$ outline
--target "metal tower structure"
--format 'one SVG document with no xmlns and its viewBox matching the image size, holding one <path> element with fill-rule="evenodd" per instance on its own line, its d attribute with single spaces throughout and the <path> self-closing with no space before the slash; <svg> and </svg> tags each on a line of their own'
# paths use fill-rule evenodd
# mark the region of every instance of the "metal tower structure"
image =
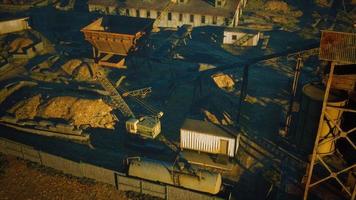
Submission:
<svg viewBox="0 0 356 200">
<path fill-rule="evenodd" d="M 351 64 L 350 67 L 355 67 L 356 61 L 356 33 L 346 33 L 330 31 L 323 31 L 320 43 L 319 59 L 322 60 L 331 62 L 330 70 L 328 75 L 319 124 L 318 129 L 310 162 L 307 173 L 304 195 L 303 199 L 306 200 L 310 197 L 311 189 L 316 186 L 327 185 L 329 181 L 332 181 L 339 186 L 335 187 L 339 194 L 343 194 L 348 199 L 355 200 L 356 192 L 355 181 L 345 181 L 345 175 L 348 173 L 355 177 L 356 169 L 356 164 L 353 163 L 336 167 L 330 162 L 327 162 L 326 158 L 318 152 L 318 148 L 322 145 L 331 142 L 335 142 L 342 138 L 346 139 L 351 146 L 353 152 L 348 152 L 355 155 L 356 151 L 356 145 L 351 139 L 351 134 L 356 134 L 356 126 L 348 130 L 344 130 L 336 120 L 331 117 L 330 109 L 335 109 L 344 113 L 349 112 L 356 113 L 356 110 L 331 106 L 327 104 L 333 81 L 335 69 L 344 65 Z M 320 136 L 325 122 L 325 121 L 329 124 L 334 127 L 333 138 Z M 317 173 L 319 169 L 325 169 L 327 173 L 322 175 Z"/>
</svg>

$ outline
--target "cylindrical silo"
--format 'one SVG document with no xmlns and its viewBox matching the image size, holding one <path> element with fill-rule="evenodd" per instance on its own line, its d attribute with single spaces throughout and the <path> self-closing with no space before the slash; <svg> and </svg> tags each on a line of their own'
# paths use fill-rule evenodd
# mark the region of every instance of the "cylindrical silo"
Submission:
<svg viewBox="0 0 356 200">
<path fill-rule="evenodd" d="M 182 187 L 189 189 L 212 194 L 216 194 L 220 191 L 222 183 L 222 179 L 220 174 L 201 170 L 196 172 L 196 174 L 193 174 L 187 170 L 179 170 L 177 167 L 165 162 L 147 159 L 142 159 L 138 160 L 134 160 L 130 161 L 128 172 L 128 175 L 131 176 L 153 181 L 157 181 L 159 182 Z"/>
<path fill-rule="evenodd" d="M 302 99 L 300 105 L 300 109 L 297 123 L 296 127 L 295 142 L 298 148 L 303 152 L 311 155 L 313 148 L 316 136 L 318 129 L 321 112 L 325 91 L 325 87 L 319 84 L 313 83 L 309 83 L 304 86 L 302 92 Z M 334 135 L 338 133 L 338 131 L 334 124 L 324 118 L 320 138 L 324 140 L 317 150 L 318 153 L 326 155 L 334 152 L 335 148 L 335 142 L 333 141 Z M 345 94 L 339 91 L 330 91 L 328 99 L 328 106 L 337 107 L 345 107 L 346 101 Z M 342 111 L 330 107 L 326 109 L 326 110 L 330 117 L 339 124 L 342 116 Z"/>
</svg>

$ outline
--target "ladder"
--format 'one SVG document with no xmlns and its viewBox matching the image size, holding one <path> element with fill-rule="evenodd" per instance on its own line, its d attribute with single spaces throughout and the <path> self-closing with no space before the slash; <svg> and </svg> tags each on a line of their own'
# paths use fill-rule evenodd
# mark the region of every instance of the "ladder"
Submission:
<svg viewBox="0 0 356 200">
<path fill-rule="evenodd" d="M 250 34 L 245 34 L 245 35 L 234 42 L 233 44 L 237 46 L 241 46 L 242 45 L 250 39 L 254 37 L 254 35 Z"/>
<path fill-rule="evenodd" d="M 134 115 L 130 108 L 129 107 L 123 99 L 116 89 L 108 79 L 103 75 L 99 72 L 95 74 L 97 79 L 98 80 L 104 89 L 110 93 L 110 97 L 112 100 L 113 105 L 114 103 L 115 108 L 119 109 L 124 116 L 127 117 L 134 117 Z"/>
</svg>

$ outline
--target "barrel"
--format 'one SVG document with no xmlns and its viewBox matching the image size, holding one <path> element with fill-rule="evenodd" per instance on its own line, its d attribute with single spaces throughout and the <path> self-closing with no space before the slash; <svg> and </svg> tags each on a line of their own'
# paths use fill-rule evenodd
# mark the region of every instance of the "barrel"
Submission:
<svg viewBox="0 0 356 200">
<path fill-rule="evenodd" d="M 295 136 L 294 140 L 298 148 L 303 152 L 307 154 L 311 154 L 312 153 L 316 137 L 318 130 L 319 123 L 325 91 L 325 87 L 319 84 L 315 83 L 307 83 L 303 88 L 299 114 L 297 122 Z M 334 135 L 337 135 L 339 131 L 337 129 L 330 121 L 325 118 L 322 123 L 322 127 L 320 137 L 323 141 L 321 145 L 317 148 L 317 153 L 324 155 L 332 154 L 335 150 L 335 141 L 333 141 Z M 338 91 L 330 91 L 327 105 L 335 107 L 344 107 L 346 103 L 346 96 L 344 92 Z M 343 112 L 337 109 L 329 107 L 325 109 L 332 119 L 337 122 L 336 124 L 340 124 L 341 117 Z"/>
</svg>

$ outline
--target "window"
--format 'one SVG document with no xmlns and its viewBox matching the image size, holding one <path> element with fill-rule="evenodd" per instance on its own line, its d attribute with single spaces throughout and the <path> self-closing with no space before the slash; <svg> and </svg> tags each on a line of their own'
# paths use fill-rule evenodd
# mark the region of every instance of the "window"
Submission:
<svg viewBox="0 0 356 200">
<path fill-rule="evenodd" d="M 190 17 L 190 22 L 192 22 L 193 24 L 194 20 L 194 15 L 191 14 Z"/>
<path fill-rule="evenodd" d="M 147 18 L 150 18 L 151 16 L 151 15 L 150 11 L 147 11 Z"/>
<path fill-rule="evenodd" d="M 216 24 L 217 24 L 217 16 L 213 16 L 213 22 L 211 23 Z"/>
<path fill-rule="evenodd" d="M 237 35 L 232 35 L 232 40 L 237 40 Z"/>
<path fill-rule="evenodd" d="M 130 12 L 129 9 L 126 9 L 125 12 L 126 12 L 126 16 L 130 16 Z"/>
<path fill-rule="evenodd" d="M 170 11 L 168 14 L 168 21 L 171 21 L 172 19 L 172 13 Z"/>
<path fill-rule="evenodd" d="M 229 19 L 228 18 L 224 18 L 225 24 L 227 27 L 229 24 Z"/>
<path fill-rule="evenodd" d="M 137 9 L 136 12 L 136 17 L 140 17 L 140 10 Z"/>
<path fill-rule="evenodd" d="M 180 22 L 183 21 L 183 14 L 181 12 L 179 15 L 179 20 Z"/>
<path fill-rule="evenodd" d="M 205 24 L 206 20 L 205 21 L 205 16 L 203 14 L 201 17 L 201 23 L 204 24 Z"/>
</svg>

